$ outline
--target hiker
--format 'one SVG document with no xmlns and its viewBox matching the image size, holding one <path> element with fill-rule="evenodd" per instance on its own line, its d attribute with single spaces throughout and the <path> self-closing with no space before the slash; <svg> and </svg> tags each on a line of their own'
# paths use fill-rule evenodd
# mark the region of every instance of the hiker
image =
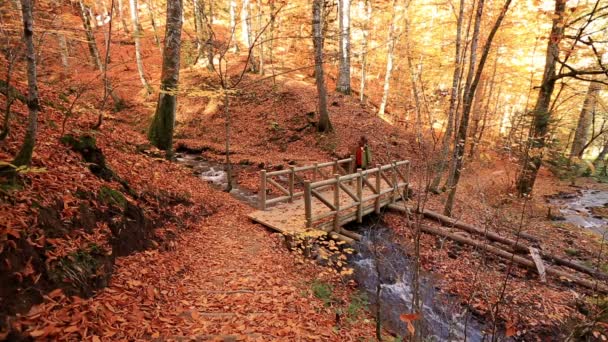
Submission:
<svg viewBox="0 0 608 342">
<path fill-rule="evenodd" d="M 364 170 L 368 168 L 371 163 L 371 154 L 367 139 L 365 136 L 361 136 L 355 153 L 356 163 L 356 167 Z"/>
</svg>

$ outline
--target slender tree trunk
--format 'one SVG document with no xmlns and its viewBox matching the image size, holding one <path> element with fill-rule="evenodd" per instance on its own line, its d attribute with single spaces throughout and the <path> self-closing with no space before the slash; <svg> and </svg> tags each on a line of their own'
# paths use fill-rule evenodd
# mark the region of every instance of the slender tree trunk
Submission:
<svg viewBox="0 0 608 342">
<path fill-rule="evenodd" d="M 159 95 L 157 107 L 148 133 L 148 137 L 152 144 L 161 149 L 166 151 L 169 159 L 172 155 L 172 147 L 175 118 L 175 114 L 177 103 L 177 90 L 179 82 L 180 54 L 183 4 L 181 0 L 167 1 L 167 12 L 162 71 L 161 78 L 161 87 Z"/>
<path fill-rule="evenodd" d="M 106 66 L 102 63 L 98 47 L 97 46 L 92 27 L 90 19 L 90 9 L 86 6 L 82 0 L 78 1 L 80 9 L 79 13 L 83 22 L 83 25 L 92 62 L 95 68 L 105 75 L 104 69 L 105 71 Z M 107 88 L 107 92 L 109 93 L 113 100 L 115 109 L 118 110 L 122 107 L 123 103 L 122 99 L 114 92 L 110 80 L 104 80 L 104 84 Z"/>
<path fill-rule="evenodd" d="M 66 71 L 69 67 L 69 52 L 65 35 L 62 33 L 58 33 L 57 36 L 60 51 L 61 57 L 61 62 L 62 66 Z"/>
<path fill-rule="evenodd" d="M 350 44 L 350 0 L 339 0 L 339 28 L 340 32 L 339 39 L 339 59 L 338 78 L 336 90 L 347 95 L 351 93 L 350 66 L 351 45 Z"/>
<path fill-rule="evenodd" d="M 420 99 L 420 95 L 418 87 L 418 83 L 419 75 L 415 68 L 413 60 L 412 51 L 410 31 L 409 10 L 407 7 L 405 10 L 405 24 L 406 58 L 411 84 L 412 89 L 412 93 L 414 100 L 415 104 L 416 120 L 415 125 L 416 135 L 416 139 L 418 143 L 422 143 L 422 121 L 421 117 L 422 105 Z"/>
<path fill-rule="evenodd" d="M 256 0 L 257 6 L 257 29 L 260 35 L 259 44 L 259 75 L 265 75 L 264 68 L 264 33 L 261 31 L 263 30 L 262 21 L 264 15 L 263 8 L 261 0 Z"/>
<path fill-rule="evenodd" d="M 438 188 L 447 164 L 454 124 L 454 119 L 456 115 L 456 105 L 459 94 L 459 87 L 463 62 L 461 49 L 462 39 L 462 28 L 464 16 L 465 0 L 460 0 L 459 7 L 459 14 L 457 20 L 457 28 L 455 42 L 455 52 L 454 69 L 452 81 L 452 85 L 450 95 L 446 129 L 443 136 L 442 145 L 436 164 L 435 171 L 435 175 L 430 185 L 429 189 L 431 192 L 438 193 Z"/>
<path fill-rule="evenodd" d="M 572 146 L 570 153 L 570 158 L 575 157 L 581 157 L 583 156 L 588 139 L 588 135 L 591 124 L 592 118 L 596 109 L 597 100 L 601 86 L 601 84 L 596 82 L 590 82 L 579 117 Z"/>
<path fill-rule="evenodd" d="M 446 202 L 444 212 L 446 216 L 451 216 L 457 188 L 461 174 L 464 162 L 464 156 L 470 112 L 475 96 L 476 89 L 478 85 L 486 62 L 488 57 L 493 39 L 498 29 L 508 10 L 512 0 L 506 0 L 504 5 L 484 45 L 480 61 L 475 72 L 476 59 L 477 53 L 476 53 L 484 5 L 484 0 L 478 0 L 474 30 L 471 45 L 471 52 L 469 69 L 465 86 L 465 90 L 463 102 L 463 113 L 461 118 L 457 135 L 458 141 L 454 149 L 455 170 L 454 175 L 454 181 Z"/>
<path fill-rule="evenodd" d="M 251 45 L 250 38 L 249 15 L 249 4 L 250 0 L 243 0 L 242 2 L 241 17 L 241 35 L 243 42 L 248 49 Z"/>
<path fill-rule="evenodd" d="M 18 55 L 15 49 L 8 49 L 6 57 L 7 61 L 6 82 L 6 91 L 5 112 L 2 129 L 0 133 L 0 141 L 4 141 L 10 133 L 10 129 L 11 109 L 13 103 L 15 99 L 11 90 L 11 86 L 13 70 Z M 18 9 L 21 10 L 21 8 Z"/>
<path fill-rule="evenodd" d="M 604 162 L 608 153 L 608 138 L 605 138 L 605 141 L 601 150 L 599 154 L 593 163 L 596 169 L 599 168 L 600 164 Z"/>
<path fill-rule="evenodd" d="M 118 0 L 117 5 L 118 13 L 120 22 L 121 22 L 123 29 L 126 34 L 129 34 L 130 32 L 127 22 L 124 15 L 124 11 L 123 0 Z"/>
<path fill-rule="evenodd" d="M 213 39 L 213 31 L 212 27 L 213 23 L 213 2 L 209 0 L 209 6 L 208 15 L 206 14 L 204 5 L 201 7 L 202 11 L 203 26 L 206 40 L 205 41 L 206 52 L 207 62 L 206 64 L 209 71 L 214 71 L 214 67 L 213 62 L 214 62 Z"/>
<path fill-rule="evenodd" d="M 363 35 L 362 50 L 361 54 L 362 58 L 361 65 L 360 95 L 360 102 L 364 104 L 365 98 L 366 72 L 367 64 L 368 43 L 370 27 L 369 26 L 371 20 L 372 8 L 371 4 L 371 0 L 364 0 L 365 13 L 364 22 Z"/>
<path fill-rule="evenodd" d="M 329 117 L 327 106 L 327 97 L 325 83 L 324 79 L 322 43 L 323 39 L 322 34 L 322 23 L 323 19 L 321 15 L 323 0 L 313 0 L 313 19 L 312 23 L 313 27 L 313 43 L 315 51 L 314 55 L 315 63 L 315 75 L 318 94 L 318 103 L 319 117 L 318 130 L 321 132 L 327 132 L 332 131 L 332 126 Z"/>
<path fill-rule="evenodd" d="M 142 33 L 140 30 L 140 26 L 138 17 L 139 13 L 137 0 L 129 0 L 131 20 L 132 22 L 133 38 L 135 43 L 135 47 L 136 63 L 140 80 L 142 84 L 148 95 L 152 94 L 153 90 L 147 80 L 145 75 L 142 57 L 141 52 L 141 39 Z"/>
<path fill-rule="evenodd" d="M 238 43 L 236 37 L 236 1 L 234 0 L 230 0 L 229 3 L 230 24 L 231 34 L 231 38 L 230 40 L 232 44 L 232 50 L 234 53 L 238 53 L 239 49 L 238 47 Z"/>
<path fill-rule="evenodd" d="M 202 0 L 193 0 L 194 10 L 195 28 L 196 34 L 197 52 L 196 63 L 199 64 L 208 63 L 208 58 L 206 58 L 206 45 L 207 39 L 205 39 L 205 29 L 202 18 L 204 9 L 204 4 L 201 4 Z"/>
<path fill-rule="evenodd" d="M 153 0 L 147 0 L 146 5 L 148 12 L 148 16 L 153 30 L 154 40 L 155 38 L 155 43 L 161 54 L 162 56 L 162 49 L 158 32 L 153 4 Z"/>
<path fill-rule="evenodd" d="M 249 71 L 253 73 L 258 72 L 258 64 L 257 60 L 255 56 L 255 49 L 254 45 L 255 35 L 253 31 L 251 16 L 251 4 L 250 0 L 243 0 L 243 10 L 245 21 L 244 29 L 246 29 L 244 34 L 248 35 L 247 36 L 247 45 L 249 52 Z"/>
<path fill-rule="evenodd" d="M 533 121 L 529 139 L 529 147 L 525 157 L 522 162 L 522 170 L 517 181 L 517 189 L 520 195 L 525 195 L 530 193 L 533 189 L 537 174 L 542 164 L 542 151 L 545 146 L 545 141 L 549 128 L 549 123 L 551 115 L 549 108 L 556 81 L 556 66 L 559 56 L 559 44 L 562 38 L 564 31 L 563 23 L 566 6 L 566 0 L 556 0 L 552 28 L 548 41 L 545 66 L 537 100 L 533 112 Z"/>
<path fill-rule="evenodd" d="M 390 82 L 391 75 L 393 68 L 393 60 L 394 50 L 396 42 L 395 31 L 397 16 L 396 0 L 392 0 L 392 19 L 389 27 L 388 40 L 388 44 L 386 70 L 383 89 L 383 94 L 379 109 L 378 115 L 383 118 L 385 113 L 389 94 Z"/>
<path fill-rule="evenodd" d="M 32 0 L 21 0 L 21 4 L 24 33 L 24 40 L 26 48 L 27 71 L 28 87 L 28 95 L 27 104 L 29 112 L 28 123 L 28 127 L 20 150 L 13 161 L 13 165 L 17 166 L 30 165 L 36 141 L 38 124 L 37 123 L 39 108 L 39 103 L 37 83 L 36 62 L 36 57 L 33 40 L 33 4 Z M 11 91 L 7 87 L 7 92 Z"/>
</svg>

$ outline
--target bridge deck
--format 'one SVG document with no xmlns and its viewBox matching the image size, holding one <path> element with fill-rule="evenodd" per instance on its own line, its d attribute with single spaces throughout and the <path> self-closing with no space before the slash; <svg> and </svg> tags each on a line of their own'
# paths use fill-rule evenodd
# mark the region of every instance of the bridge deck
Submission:
<svg viewBox="0 0 608 342">
<path fill-rule="evenodd" d="M 305 232 L 311 229 L 306 227 L 305 208 L 304 198 L 300 197 L 292 202 L 279 204 L 266 210 L 258 210 L 248 215 L 250 219 L 282 233 L 287 234 L 295 234 Z M 330 213 L 331 209 L 326 206 L 318 198 L 312 198 L 312 217 Z M 341 213 L 339 224 L 340 226 L 357 219 L 357 207 L 355 206 Z M 382 191 L 388 191 L 380 197 L 380 208 L 392 202 L 391 192 L 388 192 L 392 187 L 382 179 L 381 184 Z M 315 222 L 312 229 L 330 231 L 333 227 L 333 217 L 330 216 L 323 220 Z M 363 215 L 367 215 L 375 210 L 375 199 L 363 200 Z M 340 207 L 345 208 L 353 203 L 353 199 L 344 191 L 340 191 Z M 328 200 L 333 201 L 334 192 L 333 187 L 329 187 L 319 192 Z M 372 189 L 364 185 L 363 188 L 363 198 L 369 197 L 375 194 Z M 367 179 L 371 184 L 375 184 L 376 180 L 373 175 L 369 175 Z M 354 184 L 348 187 L 354 191 Z"/>
</svg>

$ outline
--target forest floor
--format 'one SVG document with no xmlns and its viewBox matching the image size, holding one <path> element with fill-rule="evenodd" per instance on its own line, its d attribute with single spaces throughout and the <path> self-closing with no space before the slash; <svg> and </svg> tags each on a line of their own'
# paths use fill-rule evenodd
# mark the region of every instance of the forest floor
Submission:
<svg viewBox="0 0 608 342">
<path fill-rule="evenodd" d="M 357 286 L 330 270 L 287 250 L 280 236 L 248 220 L 246 216 L 253 209 L 205 183 L 186 167 L 164 160 L 161 153 L 148 145 L 145 135 L 156 98 L 143 96 L 132 57 L 132 45 L 113 44 L 111 76 L 117 91 L 127 102 L 127 108 L 107 116 L 100 131 L 89 129 L 98 117 L 94 106 L 102 89 L 98 75 L 85 64 L 73 66 L 77 79 L 56 76 L 60 73 L 50 68 L 42 69 L 40 89 L 45 105 L 41 113 L 39 137 L 31 172 L 20 175 L 17 185 L 2 187 L 0 206 L 0 312 L 1 324 L 0 337 L 16 339 L 29 336 L 43 340 L 263 340 L 367 340 L 374 336 L 374 323 L 369 313 L 337 321 L 336 311 L 349 307 Z M 411 159 L 415 200 L 440 212 L 445 195 L 422 196 L 428 164 L 434 148 L 417 144 L 411 130 L 378 118 L 373 107 L 359 104 L 356 98 L 331 92 L 328 101 L 335 133 L 323 135 L 314 132 L 316 93 L 307 71 L 272 79 L 246 74 L 231 100 L 232 156 L 238 186 L 257 192 L 258 172 L 348 156 L 362 133 L 368 136 L 377 162 Z M 473 249 L 424 235 L 422 239 L 422 268 L 441 276 L 440 291 L 457 295 L 461 303 L 489 321 L 494 319 L 521 339 L 558 337 L 584 317 L 580 309 L 587 306 L 590 292 L 555 278 L 541 284 L 535 273 L 515 268 L 507 278 L 508 261 L 489 258 Z M 516 163 L 507 156 L 483 148 L 480 159 L 471 162 L 460 187 L 455 212 L 459 219 L 513 237 L 524 213 L 524 231 L 538 239 L 546 251 L 592 264 L 602 247 L 601 239 L 583 229 L 547 219 L 547 204 L 544 196 L 577 190 L 543 170 L 538 179 L 535 196 L 525 202 L 512 194 Z M 225 124 L 221 97 L 214 97 L 218 76 L 201 68 L 185 66 L 181 74 L 182 86 L 177 118 L 176 147 L 221 163 L 224 159 Z M 60 138 L 68 133 L 77 138 L 91 136 L 105 158 L 110 173 L 93 173 L 84 158 Z M 28 110 L 23 103 L 15 102 L 12 134 L 0 146 L 0 160 L 11 160 L 22 139 Z M 398 215 L 388 213 L 384 219 L 400 238 L 405 248 L 411 248 L 412 232 Z M 144 52 L 149 80 L 159 80 L 160 64 L 156 47 L 148 40 Z M 333 284 L 334 298 L 329 306 L 313 292 L 319 283 Z M 94 83 L 77 103 L 72 117 L 64 115 L 80 86 Z M 23 93 L 27 86 L 22 74 L 13 85 Z M 497 310 L 493 310 L 506 279 L 505 294 Z M 234 64 L 235 74 L 242 62 L 241 55 Z M 86 50 L 82 49 L 80 58 L 86 61 Z M 582 187 L 597 187 L 592 183 L 583 183 Z M 335 88 L 330 78 L 328 88 Z"/>
</svg>

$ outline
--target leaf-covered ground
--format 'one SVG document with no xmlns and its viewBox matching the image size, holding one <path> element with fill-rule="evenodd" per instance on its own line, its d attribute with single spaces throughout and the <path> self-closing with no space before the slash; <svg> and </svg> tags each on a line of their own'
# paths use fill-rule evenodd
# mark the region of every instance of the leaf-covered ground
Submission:
<svg viewBox="0 0 608 342">
<path fill-rule="evenodd" d="M 74 78 L 63 75 L 50 64 L 42 66 L 40 91 L 45 104 L 41 113 L 39 137 L 32 166 L 45 171 L 21 175 L 15 186 L 3 186 L 0 203 L 0 311 L 1 337 L 29 336 L 43 340 L 160 340 L 188 338 L 238 340 L 355 340 L 374 336 L 374 326 L 366 318 L 336 326 L 336 308 L 328 307 L 311 293 L 311 283 L 316 279 L 335 284 L 336 297 L 346 304 L 355 290 L 350 283 L 311 261 L 303 261 L 285 248 L 281 238 L 245 218 L 251 208 L 204 183 L 188 169 L 165 160 L 160 152 L 149 146 L 144 133 L 154 109 L 155 97 L 143 98 L 130 45 L 113 44 L 111 76 L 117 91 L 128 103 L 121 112 L 108 113 L 100 131 L 91 131 L 102 88 L 98 73 L 85 63 L 73 65 Z M 321 136 L 314 131 L 316 93 L 308 74 L 293 73 L 276 79 L 278 84 L 248 74 L 231 100 L 233 162 L 238 163 L 236 178 L 241 187 L 257 191 L 259 169 L 278 169 L 293 163 L 300 165 L 348 156 L 362 133 L 369 137 L 376 162 L 407 158 L 413 161 L 413 184 L 420 197 L 433 149 L 416 145 L 410 129 L 377 118 L 373 107 L 359 104 L 356 98 L 330 93 L 330 113 L 336 132 Z M 544 249 L 565 257 L 567 249 L 577 249 L 579 261 L 593 262 L 600 251 L 600 240 L 581 229 L 548 221 L 544 195 L 572 189 L 543 172 L 535 196 L 525 208 L 510 193 L 516 167 L 507 157 L 482 147 L 484 157 L 470 164 L 460 188 L 456 208 L 458 218 L 512 237 L 518 229 L 522 209 L 525 214 L 525 231 L 538 239 Z M 498 317 L 500 324 L 531 338 L 563 331 L 571 318 L 582 318 L 579 308 L 587 291 L 550 278 L 548 284 L 541 284 L 534 273 L 515 268 L 512 272 Z M 489 321 L 508 266 L 508 261 L 488 258 L 471 249 L 424 234 L 422 241 L 422 266 L 440 276 L 441 291 L 451 293 Z M 223 161 L 225 130 L 223 106 L 213 89 L 217 81 L 215 74 L 187 66 L 183 70 L 177 122 L 176 147 L 202 152 L 203 157 Z M 64 135 L 93 136 L 114 176 L 105 178 L 95 175 L 81 155 L 59 140 Z M 27 107 L 18 101 L 14 105 L 13 133 L 0 146 L 0 160 L 10 160 L 18 149 L 24 133 Z M 150 37 L 146 38 L 144 51 L 146 70 L 153 85 L 158 81 L 160 60 Z M 389 214 L 385 219 L 400 236 L 405 247 L 410 248 L 412 233 L 399 216 Z M 79 87 L 87 85 L 88 89 L 69 118 L 65 114 Z M 443 195 L 429 197 L 427 207 L 441 211 Z M 18 74 L 14 86 L 22 92 L 27 88 L 24 75 Z M 87 50 L 74 52 L 85 62 Z"/>
</svg>

